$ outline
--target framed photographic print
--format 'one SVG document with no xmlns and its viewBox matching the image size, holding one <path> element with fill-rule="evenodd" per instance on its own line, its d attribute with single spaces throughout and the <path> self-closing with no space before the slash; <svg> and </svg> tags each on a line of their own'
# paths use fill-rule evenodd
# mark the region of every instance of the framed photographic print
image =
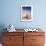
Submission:
<svg viewBox="0 0 46 46">
<path fill-rule="evenodd" d="M 21 21 L 32 21 L 33 13 L 33 9 L 32 5 L 21 5 Z"/>
</svg>

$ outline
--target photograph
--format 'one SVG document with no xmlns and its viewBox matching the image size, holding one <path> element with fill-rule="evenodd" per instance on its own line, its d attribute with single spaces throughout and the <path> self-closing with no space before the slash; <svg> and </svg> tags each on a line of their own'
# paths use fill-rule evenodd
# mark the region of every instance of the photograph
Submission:
<svg viewBox="0 0 46 46">
<path fill-rule="evenodd" d="M 32 5 L 21 5 L 21 21 L 32 21 L 32 14 L 33 16 L 32 12 L 33 10 Z"/>
</svg>

